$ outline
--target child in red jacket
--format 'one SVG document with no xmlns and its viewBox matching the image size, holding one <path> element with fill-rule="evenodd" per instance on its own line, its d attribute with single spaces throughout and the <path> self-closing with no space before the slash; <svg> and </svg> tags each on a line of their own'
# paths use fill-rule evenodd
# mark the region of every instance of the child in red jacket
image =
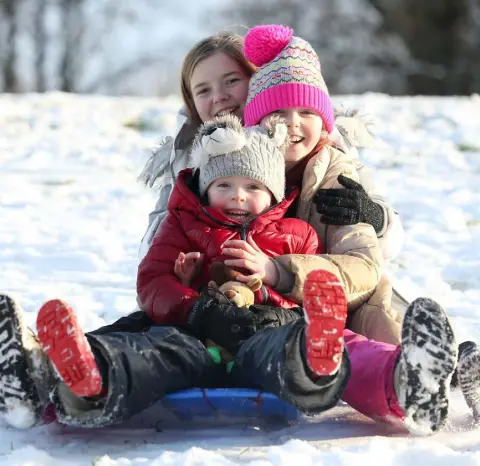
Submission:
<svg viewBox="0 0 480 466">
<path fill-rule="evenodd" d="M 272 289 L 278 280 L 278 272 L 271 257 L 287 254 L 314 254 L 324 252 L 314 228 L 300 219 L 283 218 L 298 195 L 298 190 L 290 190 L 285 197 L 285 168 L 284 155 L 288 142 L 286 125 L 273 116 L 264 129 L 259 127 L 245 129 L 236 117 L 227 115 L 203 126 L 192 151 L 191 162 L 196 171 L 184 170 L 179 177 L 168 204 L 168 213 L 147 255 L 139 266 L 137 285 L 138 294 L 142 307 L 153 320 L 164 325 L 185 325 L 189 311 L 210 279 L 209 268 L 213 262 L 224 262 L 228 265 L 229 250 L 222 247 L 227 240 L 247 241 L 249 253 L 245 258 L 244 267 L 251 275 L 240 275 L 237 279 L 246 281 L 253 278 L 262 280 L 265 287 L 256 294 L 256 303 L 267 303 L 282 307 L 295 306 Z"/>
</svg>

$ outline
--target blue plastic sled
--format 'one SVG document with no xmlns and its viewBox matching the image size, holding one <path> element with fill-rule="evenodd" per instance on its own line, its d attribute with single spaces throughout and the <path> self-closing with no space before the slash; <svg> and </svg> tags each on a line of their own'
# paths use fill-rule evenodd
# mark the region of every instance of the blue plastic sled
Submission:
<svg viewBox="0 0 480 466">
<path fill-rule="evenodd" d="M 296 408 L 282 401 L 272 394 L 250 389 L 229 389 L 191 389 L 173 393 L 165 396 L 162 401 L 163 406 L 168 410 L 174 413 L 177 418 L 182 421 L 189 421 L 199 417 L 207 418 L 226 417 L 253 418 L 262 418 L 266 420 L 286 422 L 298 420 L 301 414 Z"/>
</svg>

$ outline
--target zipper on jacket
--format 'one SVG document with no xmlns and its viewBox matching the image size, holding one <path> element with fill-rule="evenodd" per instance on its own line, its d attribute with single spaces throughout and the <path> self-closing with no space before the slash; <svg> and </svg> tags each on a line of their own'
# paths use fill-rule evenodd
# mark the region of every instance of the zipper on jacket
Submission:
<svg viewBox="0 0 480 466">
<path fill-rule="evenodd" d="M 260 216 L 268 212 L 275 207 L 280 203 L 276 203 L 278 204 L 273 205 L 266 211 L 262 213 L 256 215 L 246 222 L 240 225 L 222 221 L 217 219 L 213 216 L 203 207 L 203 210 L 206 215 L 217 224 L 225 226 L 235 230 L 239 229 L 240 239 L 246 241 L 247 241 L 248 233 L 248 228 L 250 223 Z M 262 297 L 262 304 L 268 304 L 269 294 L 265 286 L 263 283 L 260 290 Z M 289 189 L 287 187 L 286 194 L 287 196 L 293 188 Z"/>
<path fill-rule="evenodd" d="M 279 204 L 275 204 L 266 211 L 256 215 L 250 219 L 246 222 L 240 225 L 227 222 L 223 221 L 217 219 L 213 216 L 204 208 L 203 209 L 204 213 L 212 220 L 216 223 L 220 225 L 225 226 L 233 230 L 239 230 L 240 238 L 245 241 L 247 240 L 248 230 L 249 224 L 260 216 L 265 214 L 278 205 Z"/>
<path fill-rule="evenodd" d="M 240 239 L 245 241 L 247 240 L 248 224 L 249 222 L 245 223 L 247 224 L 242 224 L 240 228 Z"/>
</svg>

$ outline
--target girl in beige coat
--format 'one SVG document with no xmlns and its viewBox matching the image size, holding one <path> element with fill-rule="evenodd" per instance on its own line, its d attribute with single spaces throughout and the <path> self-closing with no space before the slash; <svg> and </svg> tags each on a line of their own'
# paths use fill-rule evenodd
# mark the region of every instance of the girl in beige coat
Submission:
<svg viewBox="0 0 480 466">
<path fill-rule="evenodd" d="M 355 156 L 336 147 L 327 136 L 334 131 L 334 113 L 326 85 L 321 74 L 318 57 L 308 42 L 294 36 L 289 28 L 275 27 L 275 34 L 271 33 L 273 27 L 256 27 L 248 33 L 245 39 L 245 54 L 248 60 L 258 66 L 257 70 L 250 79 L 248 96 L 244 112 L 244 119 L 247 126 L 259 124 L 269 115 L 278 114 L 286 120 L 291 144 L 286 155 L 287 183 L 295 185 L 301 189 L 300 199 L 293 214 L 313 226 L 325 245 L 328 254 L 314 256 L 286 255 L 276 258 L 277 274 L 276 290 L 298 303 L 302 301 L 304 272 L 320 268 L 334 273 L 342 281 L 351 312 L 356 310 L 371 297 L 382 275 L 383 257 L 373 225 L 361 222 L 351 225 L 328 225 L 323 222 L 313 198 L 319 189 L 337 189 L 357 185 L 359 181 Z M 225 252 L 237 258 L 225 262 L 229 265 L 249 268 L 254 253 L 247 243 L 233 240 Z M 239 278 L 248 281 L 252 276 Z M 291 272 L 300 279 L 294 280 Z"/>
</svg>

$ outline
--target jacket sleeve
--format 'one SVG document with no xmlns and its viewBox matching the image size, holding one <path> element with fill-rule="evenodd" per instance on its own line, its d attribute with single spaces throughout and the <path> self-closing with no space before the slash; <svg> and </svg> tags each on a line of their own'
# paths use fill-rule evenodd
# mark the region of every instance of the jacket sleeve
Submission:
<svg viewBox="0 0 480 466">
<path fill-rule="evenodd" d="M 267 299 L 267 303 L 272 306 L 288 309 L 289 308 L 297 307 L 298 303 L 287 299 L 279 293 L 274 289 L 268 286 L 265 287 L 268 296 Z M 262 300 L 258 302 L 263 302 Z"/>
<path fill-rule="evenodd" d="M 279 293 L 284 294 L 286 298 L 300 304 L 303 300 L 303 288 L 305 280 L 309 272 L 319 269 L 327 270 L 335 274 L 341 281 L 344 286 L 350 310 L 356 309 L 370 298 L 381 276 L 381 254 L 373 227 L 365 224 L 357 224 L 354 229 L 350 226 L 335 227 L 331 229 L 330 240 L 336 235 L 339 239 L 334 246 L 328 249 L 328 254 L 290 254 L 277 257 L 273 260 L 279 271 L 280 280 L 276 288 Z M 360 235 L 362 239 L 362 246 L 358 245 L 357 240 Z M 371 244 L 365 241 L 370 236 Z"/>
<path fill-rule="evenodd" d="M 372 172 L 360 164 L 357 169 L 360 183 L 364 188 L 371 199 L 376 203 L 381 206 L 384 212 L 384 223 L 383 227 L 377 235 L 382 253 L 385 261 L 394 259 L 400 252 L 403 245 L 403 229 L 399 215 L 394 209 L 384 198 L 378 191 L 371 175 Z"/>
<path fill-rule="evenodd" d="M 140 261 L 145 257 L 162 222 L 166 215 L 168 201 L 172 192 L 176 177 L 180 171 L 187 167 L 189 148 L 196 130 L 193 124 L 188 118 L 183 108 L 178 112 L 177 119 L 177 131 L 175 137 L 167 137 L 156 151 L 155 151 L 147 162 L 139 177 L 147 186 L 151 188 L 155 187 L 159 193 L 155 208 L 149 215 L 148 226 L 140 245 L 138 256 Z"/>
<path fill-rule="evenodd" d="M 165 217 L 167 213 L 167 208 L 168 200 L 173 189 L 173 182 L 166 182 L 160 189 L 159 196 L 154 209 L 149 215 L 149 224 L 140 244 L 138 255 L 140 261 L 144 259 L 148 252 L 157 231 L 162 221 Z"/>
<path fill-rule="evenodd" d="M 139 266 L 137 278 L 137 293 L 142 308 L 156 324 L 167 325 L 185 326 L 189 310 L 199 295 L 196 291 L 181 284 L 174 274 L 174 263 L 180 252 L 191 252 L 191 246 L 179 223 L 178 218 L 169 212 L 162 223 L 161 228 L 155 238 L 151 247 Z"/>
<path fill-rule="evenodd" d="M 325 252 L 325 249 L 315 229 L 308 224 L 306 224 L 305 239 L 304 243 L 299 251 L 292 251 L 292 253 L 305 254 L 321 254 Z"/>
<path fill-rule="evenodd" d="M 298 219 L 286 219 L 283 221 L 288 222 L 288 227 L 294 232 L 294 240 L 289 243 L 291 246 L 289 251 L 293 254 L 307 254 L 312 255 L 324 253 L 324 248 L 314 228 L 309 225 L 308 223 Z M 288 299 L 277 290 L 270 287 L 266 287 L 268 292 L 268 300 L 269 304 L 279 307 L 290 308 L 298 306 L 298 302 Z M 294 283 L 293 276 L 290 277 L 283 267 L 279 266 L 279 263 L 273 260 L 279 275 L 279 280 L 284 282 L 291 277 L 291 283 L 287 285 L 287 289 L 292 290 Z"/>
<path fill-rule="evenodd" d="M 342 173 L 356 180 L 359 179 L 354 160 L 349 155 L 328 146 L 320 156 L 312 160 L 312 172 L 307 172 L 308 176 L 302 189 L 301 203 L 299 207 L 299 215 L 315 229 L 325 244 L 326 254 L 316 255 L 294 254 L 285 255 L 275 258 L 279 268 L 283 268 L 285 273 L 280 273 L 281 278 L 275 290 L 285 293 L 287 298 L 298 303 L 302 302 L 304 281 L 309 272 L 316 269 L 328 270 L 336 275 L 343 284 L 349 305 L 349 310 L 354 310 L 367 301 L 373 293 L 382 273 L 383 258 L 376 234 L 372 226 L 364 223 L 342 226 L 324 225 L 313 203 L 313 195 L 320 188 L 341 188 L 337 176 Z"/>
<path fill-rule="evenodd" d="M 278 221 L 277 226 L 288 239 L 286 242 L 287 247 L 284 249 L 284 253 L 297 254 L 320 254 L 325 252 L 324 245 L 315 229 L 308 223 L 306 221 L 295 218 L 285 218 Z"/>
</svg>

